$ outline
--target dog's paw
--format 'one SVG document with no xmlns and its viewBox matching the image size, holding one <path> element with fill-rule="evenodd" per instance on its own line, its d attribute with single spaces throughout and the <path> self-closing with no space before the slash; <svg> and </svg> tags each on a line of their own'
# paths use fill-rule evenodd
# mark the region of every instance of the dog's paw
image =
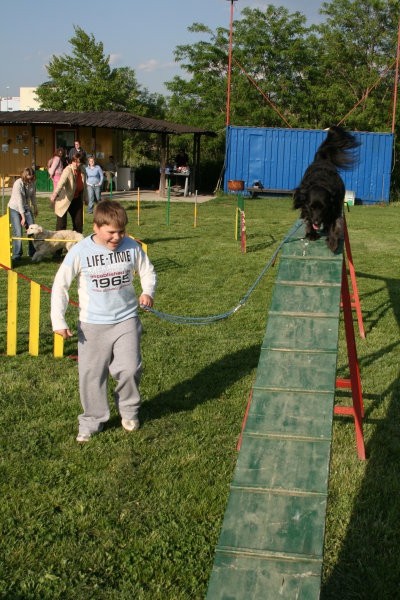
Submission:
<svg viewBox="0 0 400 600">
<path fill-rule="evenodd" d="M 336 221 L 330 230 L 327 239 L 327 244 L 329 249 L 333 252 L 337 251 L 339 245 L 339 241 L 344 238 L 343 219 L 339 217 Z"/>
<path fill-rule="evenodd" d="M 311 226 L 307 223 L 306 226 L 306 232 L 305 236 L 308 240 L 313 241 L 320 239 L 320 236 L 317 230 L 316 230 Z"/>
</svg>

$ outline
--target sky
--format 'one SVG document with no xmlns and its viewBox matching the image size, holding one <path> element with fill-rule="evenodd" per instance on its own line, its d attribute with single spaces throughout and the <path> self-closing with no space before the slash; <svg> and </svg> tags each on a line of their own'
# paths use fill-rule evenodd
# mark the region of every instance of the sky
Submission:
<svg viewBox="0 0 400 600">
<path fill-rule="evenodd" d="M 201 37 L 186 30 L 194 22 L 202 23 L 214 30 L 218 27 L 229 28 L 231 4 L 230 0 L 98 0 L 86 3 L 81 0 L 70 0 L 62 3 L 51 0 L 16 0 L 2 1 L 2 25 L 0 39 L 1 64 L 0 71 L 0 96 L 19 96 L 19 87 L 35 87 L 48 80 L 46 66 L 52 57 L 66 55 L 72 50 L 69 41 L 74 35 L 74 26 L 79 26 L 88 34 L 93 35 L 97 43 L 103 42 L 105 56 L 109 54 L 111 67 L 129 67 L 134 70 L 139 84 L 151 92 L 168 94 L 163 82 L 170 80 L 176 75 L 185 75 L 174 61 L 174 50 L 178 45 L 197 42 Z M 234 19 L 239 18 L 243 7 L 264 8 L 271 4 L 285 7 L 291 12 L 301 11 L 307 18 L 309 24 L 320 21 L 319 11 L 323 0 L 278 0 L 274 2 L 266 0 L 234 0 Z"/>
</svg>

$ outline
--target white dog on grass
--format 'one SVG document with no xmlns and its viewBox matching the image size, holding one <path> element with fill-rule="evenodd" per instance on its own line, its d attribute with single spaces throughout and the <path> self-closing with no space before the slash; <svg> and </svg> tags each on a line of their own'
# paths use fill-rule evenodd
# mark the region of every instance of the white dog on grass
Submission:
<svg viewBox="0 0 400 600">
<path fill-rule="evenodd" d="M 41 260 L 46 256 L 53 255 L 57 250 L 64 249 L 67 251 L 77 242 L 83 239 L 84 236 L 82 234 L 72 230 L 60 230 L 58 231 L 48 230 L 37 224 L 31 224 L 26 231 L 28 237 L 33 237 L 32 241 L 35 249 L 35 253 L 32 258 L 32 261 L 37 262 Z"/>
</svg>

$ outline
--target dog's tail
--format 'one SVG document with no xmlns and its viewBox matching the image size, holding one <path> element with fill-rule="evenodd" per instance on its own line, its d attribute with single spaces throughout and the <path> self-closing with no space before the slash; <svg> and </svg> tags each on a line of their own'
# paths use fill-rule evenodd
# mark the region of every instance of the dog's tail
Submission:
<svg viewBox="0 0 400 600">
<path fill-rule="evenodd" d="M 339 126 L 333 126 L 328 129 L 327 137 L 319 147 L 315 156 L 315 160 L 326 160 L 332 163 L 337 167 L 343 169 L 348 169 L 352 167 L 358 158 L 350 151 L 353 150 L 360 145 L 354 136 Z"/>
</svg>

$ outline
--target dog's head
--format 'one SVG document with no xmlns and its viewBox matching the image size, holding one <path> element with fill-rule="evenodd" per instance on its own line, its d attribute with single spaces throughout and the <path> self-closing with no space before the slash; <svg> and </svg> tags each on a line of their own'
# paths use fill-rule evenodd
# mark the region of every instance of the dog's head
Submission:
<svg viewBox="0 0 400 600">
<path fill-rule="evenodd" d="M 43 233 L 43 229 L 40 225 L 36 224 L 30 224 L 26 232 L 28 236 L 34 236 L 39 235 Z"/>
<path fill-rule="evenodd" d="M 307 191 L 307 199 L 302 208 L 302 217 L 307 220 L 315 231 L 323 230 L 331 226 L 332 222 L 336 217 L 333 213 L 332 197 L 329 191 L 325 188 L 314 186 Z"/>
</svg>

